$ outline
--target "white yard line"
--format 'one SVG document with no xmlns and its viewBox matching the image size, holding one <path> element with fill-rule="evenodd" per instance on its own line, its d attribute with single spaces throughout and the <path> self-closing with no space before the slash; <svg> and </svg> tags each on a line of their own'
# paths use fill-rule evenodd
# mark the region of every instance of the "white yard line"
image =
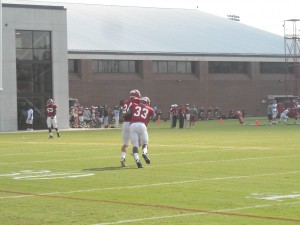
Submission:
<svg viewBox="0 0 300 225">
<path fill-rule="evenodd" d="M 218 160 L 200 161 L 195 162 L 181 163 L 172 164 L 162 165 L 154 165 L 150 167 L 163 167 L 175 165 L 182 165 L 199 164 L 209 163 L 226 162 L 242 161 L 255 160 L 262 160 L 267 159 L 282 158 L 299 157 L 300 157 L 300 155 L 286 155 L 282 156 L 274 156 L 260 157 L 242 158 L 230 159 Z"/>
<path fill-rule="evenodd" d="M 93 224 L 94 225 L 108 225 L 121 224 L 138 222 L 150 220 L 156 220 L 173 218 L 180 217 L 194 216 L 203 215 L 208 215 L 206 214 L 212 213 L 236 211 L 247 209 L 262 208 L 278 206 L 287 205 L 291 205 L 300 204 L 300 201 L 296 202 L 290 203 L 286 203 L 270 204 L 258 205 L 251 206 L 236 208 L 232 208 L 207 212 L 191 213 L 182 213 L 175 215 L 171 215 L 155 217 L 148 217 L 136 219 L 120 220 L 121 221 L 103 223 Z"/>
<path fill-rule="evenodd" d="M 38 160 L 34 161 L 20 162 L 14 162 L 4 163 L 0 163 L 0 165 L 16 165 L 21 164 L 19 165 L 27 164 L 38 163 L 55 162 L 73 161 L 83 160 L 98 159 L 117 158 L 117 156 L 116 156 L 104 156 L 100 157 L 92 157 L 80 158 L 66 159 L 50 160 Z"/>
<path fill-rule="evenodd" d="M 155 165 L 148 168 L 155 167 L 162 167 L 176 165 L 186 165 L 195 164 L 208 163 L 225 162 L 240 161 L 257 160 L 266 159 L 281 158 L 300 157 L 300 155 L 285 155 L 281 156 L 273 156 L 261 157 L 241 158 L 232 159 L 218 160 L 200 161 L 184 163 L 169 164 L 161 165 Z M 119 156 L 115 155 L 108 155 L 108 156 L 79 158 L 68 159 L 48 160 L 24 161 L 26 162 L 10 162 L 4 163 L 6 162 L 1 162 L 0 165 L 15 165 L 22 164 L 20 165 L 26 164 L 39 163 L 54 162 L 73 161 L 83 160 L 98 159 L 116 158 Z M 164 153 L 160 154 L 151 154 L 157 156 L 174 154 L 172 153 Z M 186 154 L 189 152 L 181 152 Z"/>
<path fill-rule="evenodd" d="M 291 199 L 300 198 L 300 194 L 292 194 L 288 195 L 282 195 L 276 196 L 260 197 L 256 197 L 256 199 L 271 200 L 278 200 L 287 199 Z"/>
<path fill-rule="evenodd" d="M 242 146 L 244 147 L 236 146 L 214 146 L 208 145 L 210 146 L 184 145 L 169 145 L 163 144 L 161 145 L 151 144 L 151 148 L 159 147 L 163 147 L 170 148 L 177 147 L 186 149 L 189 148 L 195 148 L 199 149 L 199 151 L 195 151 L 189 152 L 186 151 L 182 152 L 176 152 L 176 154 L 195 153 L 216 152 L 220 151 L 251 150 L 271 150 L 273 149 L 269 147 L 251 146 Z M 47 142 L 26 142 L 22 143 L 10 142 L 1 142 L 0 144 L 4 143 L 7 144 L 12 144 L 17 145 L 15 144 L 25 145 L 23 144 L 32 145 L 42 145 L 46 144 L 48 145 L 51 143 L 51 145 L 65 145 L 86 146 L 118 146 L 118 147 L 122 144 L 105 143 L 101 142 L 97 143 L 80 143 L 72 142 L 74 143 Z M 0 157 L 10 156 L 27 155 L 46 154 L 61 153 L 76 152 L 80 152 L 84 150 L 80 149 L 77 149 L 79 150 L 70 150 L 66 151 L 62 150 L 56 151 L 38 151 L 28 152 L 14 153 L 4 154 L 0 155 Z M 104 149 L 92 149 L 92 151 L 101 151 Z M 300 150 L 299 148 L 295 148 L 297 149 L 292 149 L 295 150 Z M 286 149 L 283 150 L 286 151 Z"/>
<path fill-rule="evenodd" d="M 172 182 L 168 182 L 149 184 L 138 185 L 130 186 L 116 187 L 98 188 L 94 189 L 78 190 L 63 192 L 59 192 L 45 193 L 29 195 L 6 196 L 0 197 L 0 199 L 20 198 L 29 197 L 33 197 L 37 195 L 50 195 L 67 194 L 80 193 L 89 192 L 93 192 L 111 190 L 131 189 L 140 188 L 144 188 L 155 187 L 173 185 L 178 185 L 188 183 L 204 182 L 209 181 L 219 181 L 235 179 L 244 179 L 256 177 L 276 176 L 290 174 L 295 174 L 300 173 L 300 171 L 289 171 L 291 172 L 273 173 L 262 174 L 250 175 L 239 176 L 219 177 L 213 178 L 197 179 L 178 181 Z"/>
</svg>

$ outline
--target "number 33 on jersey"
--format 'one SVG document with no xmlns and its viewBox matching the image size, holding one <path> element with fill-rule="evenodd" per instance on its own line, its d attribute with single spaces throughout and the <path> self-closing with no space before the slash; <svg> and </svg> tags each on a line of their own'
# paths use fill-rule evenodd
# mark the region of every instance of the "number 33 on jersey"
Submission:
<svg viewBox="0 0 300 225">
<path fill-rule="evenodd" d="M 150 117 L 154 115 L 154 109 L 149 106 L 144 104 L 138 103 L 140 104 L 134 103 L 130 106 L 131 115 L 132 115 L 131 119 L 131 123 L 140 122 L 145 123 L 143 124 L 148 125 Z"/>
</svg>

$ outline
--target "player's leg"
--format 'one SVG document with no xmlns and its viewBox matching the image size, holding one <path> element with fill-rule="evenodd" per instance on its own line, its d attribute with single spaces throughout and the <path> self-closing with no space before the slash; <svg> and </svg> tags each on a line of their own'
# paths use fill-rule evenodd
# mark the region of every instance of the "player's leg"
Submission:
<svg viewBox="0 0 300 225">
<path fill-rule="evenodd" d="M 126 167 L 127 166 L 126 163 L 126 153 L 129 145 L 130 137 L 130 132 L 129 125 L 130 127 L 130 122 L 124 122 L 122 126 L 122 136 L 123 144 L 121 148 L 121 165 L 122 167 Z"/>
<path fill-rule="evenodd" d="M 130 125 L 130 136 L 131 142 L 133 146 L 133 152 L 132 150 L 133 156 L 134 158 L 138 167 L 139 168 L 143 168 L 143 167 L 140 161 L 138 152 L 139 140 L 139 132 L 138 134 L 139 123 L 134 123 Z"/>
<path fill-rule="evenodd" d="M 190 114 L 186 114 L 186 122 L 185 127 L 186 129 L 189 125 L 190 127 L 190 122 L 191 118 Z"/>
<path fill-rule="evenodd" d="M 29 122 L 29 127 L 32 132 L 33 130 L 33 119 L 30 119 Z"/>
<path fill-rule="evenodd" d="M 54 129 L 56 130 L 57 135 L 58 139 L 60 136 L 59 129 L 58 131 L 57 120 L 55 116 L 52 120 L 52 124 Z"/>
<path fill-rule="evenodd" d="M 148 156 L 148 147 L 149 139 L 147 129 L 147 127 L 143 124 L 139 127 L 140 139 L 142 146 L 142 156 L 147 164 L 150 164 L 150 158 Z"/>
<path fill-rule="evenodd" d="M 47 120 L 46 120 L 49 133 L 49 138 L 53 138 L 52 131 L 51 126 L 52 128 L 52 123 L 51 119 L 52 121 L 51 117 L 47 117 Z"/>
<path fill-rule="evenodd" d="M 115 117 L 115 128 L 118 128 L 119 126 L 119 117 Z"/>
</svg>

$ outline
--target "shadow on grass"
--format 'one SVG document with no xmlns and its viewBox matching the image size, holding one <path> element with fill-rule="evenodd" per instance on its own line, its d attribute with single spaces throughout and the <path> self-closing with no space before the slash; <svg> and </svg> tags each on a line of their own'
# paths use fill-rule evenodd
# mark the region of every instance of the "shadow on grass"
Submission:
<svg viewBox="0 0 300 225">
<path fill-rule="evenodd" d="M 118 166 L 120 167 L 107 167 L 97 168 L 93 168 L 83 169 L 83 171 L 110 171 L 119 170 L 130 169 L 134 169 L 137 167 L 131 166 L 126 167 L 122 167 Z"/>
</svg>

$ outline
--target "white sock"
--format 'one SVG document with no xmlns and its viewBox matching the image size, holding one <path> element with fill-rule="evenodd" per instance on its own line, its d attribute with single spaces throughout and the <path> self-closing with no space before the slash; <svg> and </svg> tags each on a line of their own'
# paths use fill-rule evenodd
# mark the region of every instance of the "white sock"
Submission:
<svg viewBox="0 0 300 225">
<path fill-rule="evenodd" d="M 148 150 L 147 148 L 143 148 L 142 152 L 143 150 L 143 154 L 147 154 Z"/>
<path fill-rule="evenodd" d="M 126 159 L 125 158 L 126 156 L 126 152 L 123 152 L 122 150 L 121 154 L 122 158 Z"/>
<path fill-rule="evenodd" d="M 136 161 L 139 161 L 139 157 L 138 153 L 134 153 L 133 155 Z"/>
</svg>

